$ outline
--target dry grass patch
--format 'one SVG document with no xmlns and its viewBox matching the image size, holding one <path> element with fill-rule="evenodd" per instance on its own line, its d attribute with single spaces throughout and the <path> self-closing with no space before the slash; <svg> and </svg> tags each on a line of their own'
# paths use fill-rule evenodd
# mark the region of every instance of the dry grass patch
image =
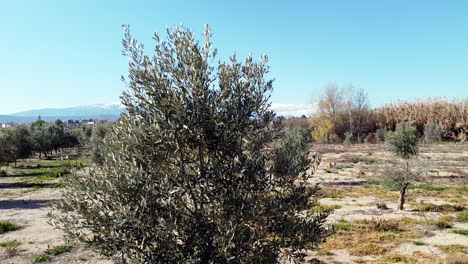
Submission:
<svg viewBox="0 0 468 264">
<path fill-rule="evenodd" d="M 339 198 L 346 197 L 357 198 L 361 198 L 365 196 L 372 197 L 379 199 L 387 199 L 398 200 L 398 193 L 396 192 L 388 191 L 388 190 L 372 186 L 356 187 L 351 187 L 345 186 L 347 187 L 333 187 L 326 192 L 327 196 L 322 196 L 325 198 L 332 198 L 336 197 Z"/>
<path fill-rule="evenodd" d="M 437 212 L 442 213 L 459 212 L 464 210 L 465 209 L 464 205 L 457 204 L 453 205 L 449 204 L 444 204 L 438 205 L 430 203 L 427 203 L 423 201 L 418 202 L 420 203 L 413 202 L 411 205 L 416 211 L 423 212 Z"/>
<path fill-rule="evenodd" d="M 331 250 L 348 249 L 350 254 L 356 256 L 382 255 L 404 242 L 405 242 L 418 237 L 416 235 L 407 231 L 407 225 L 401 221 L 393 219 L 386 220 L 384 219 L 373 219 L 369 220 L 361 220 L 350 222 L 343 220 L 338 221 L 336 227 L 338 231 L 332 236 L 322 245 L 324 250 L 331 251 Z"/>
<path fill-rule="evenodd" d="M 455 264 L 462 263 L 468 263 L 468 247 L 466 246 L 455 244 L 457 245 L 437 245 L 437 247 L 443 251 L 445 254 L 446 252 L 446 257 L 447 263 Z"/>
<path fill-rule="evenodd" d="M 432 255 L 426 254 L 419 251 L 417 251 L 411 256 L 405 255 L 392 253 L 385 256 L 376 262 L 374 263 L 379 264 L 397 263 L 414 264 L 425 264 L 429 263 L 434 264 L 440 264 L 445 263 L 441 261 L 436 257 Z"/>
<path fill-rule="evenodd" d="M 460 190 L 447 188 L 447 189 L 439 191 L 434 191 L 423 189 L 415 189 L 411 192 L 415 195 L 427 197 L 431 197 L 440 199 L 444 200 L 448 202 L 455 203 L 466 204 L 468 201 L 468 192 Z M 440 188 L 444 189 L 443 187 Z"/>
</svg>

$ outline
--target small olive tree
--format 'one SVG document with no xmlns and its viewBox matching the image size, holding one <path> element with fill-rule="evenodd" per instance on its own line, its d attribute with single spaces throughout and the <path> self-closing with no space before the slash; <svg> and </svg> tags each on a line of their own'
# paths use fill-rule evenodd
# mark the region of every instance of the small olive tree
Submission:
<svg viewBox="0 0 468 264">
<path fill-rule="evenodd" d="M 158 35 L 153 36 L 156 42 L 154 57 L 144 55 L 142 46 L 132 38 L 126 27 L 124 41 L 124 54 L 129 56 L 129 76 L 125 80 L 130 89 L 121 96 L 127 110 L 106 135 L 102 163 L 92 168 L 87 175 L 75 174 L 67 179 L 68 186 L 63 192 L 62 199 L 53 204 L 52 222 L 64 230 L 70 237 L 83 239 L 104 255 L 113 256 L 121 263 L 278 263 L 282 257 L 297 261 L 304 257 L 304 249 L 315 248 L 331 231 L 324 223 L 329 211 L 315 212 L 309 209 L 317 203 L 313 196 L 318 188 L 306 186 L 320 159 L 309 154 L 307 143 L 296 130 L 283 130 L 269 106 L 268 101 L 273 82 L 265 79 L 268 69 L 266 56 L 256 63 L 250 56 L 242 63 L 235 57 L 214 67 L 212 63 L 216 52 L 212 48 L 210 28 L 205 29 L 205 42 L 200 45 L 192 32 L 183 27 L 167 30 L 168 41 L 161 41 Z"/>
<path fill-rule="evenodd" d="M 403 164 L 395 162 L 389 167 L 388 167 L 383 176 L 396 182 L 400 189 L 398 208 L 399 210 L 403 210 L 407 188 L 410 184 L 422 180 L 425 172 L 424 167 L 420 165 L 420 161 L 418 161 L 416 157 L 418 154 L 418 137 L 416 128 L 412 126 L 409 122 L 404 122 L 397 125 L 396 130 L 387 132 L 385 137 L 385 141 L 390 151 L 403 160 Z"/>
</svg>

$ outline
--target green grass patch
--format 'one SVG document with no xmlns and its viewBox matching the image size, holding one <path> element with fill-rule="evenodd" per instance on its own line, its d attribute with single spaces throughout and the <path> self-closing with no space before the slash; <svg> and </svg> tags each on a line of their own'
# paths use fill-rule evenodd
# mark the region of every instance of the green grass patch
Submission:
<svg viewBox="0 0 468 264">
<path fill-rule="evenodd" d="M 419 246 L 425 245 L 425 243 L 420 241 L 413 241 L 413 244 Z"/>
<path fill-rule="evenodd" d="M 311 210 L 315 212 L 321 212 L 327 210 L 334 210 L 342 208 L 342 206 L 340 205 L 317 205 L 313 206 Z"/>
<path fill-rule="evenodd" d="M 371 159 L 363 157 L 356 159 L 359 160 L 357 161 L 363 163 L 367 165 L 375 164 L 377 161 L 375 159 Z"/>
<path fill-rule="evenodd" d="M 457 214 L 456 218 L 458 221 L 467 222 L 468 220 L 468 209 L 467 211 L 463 211 L 458 214 Z"/>
<path fill-rule="evenodd" d="M 468 230 L 464 229 L 462 230 L 454 230 L 453 232 L 457 234 L 462 235 L 468 236 Z"/>
<path fill-rule="evenodd" d="M 439 186 L 435 186 L 428 184 L 421 184 L 419 185 L 414 185 L 410 186 L 410 189 L 419 189 L 429 191 L 452 191 L 468 192 L 468 187 L 464 186 L 465 187 L 449 187 Z"/>
<path fill-rule="evenodd" d="M 349 222 L 344 219 L 339 219 L 337 223 L 335 225 L 336 229 L 339 230 L 348 231 L 350 230 L 350 226 L 351 226 L 350 222 Z"/>
<path fill-rule="evenodd" d="M 392 191 L 399 191 L 401 187 L 400 183 L 393 179 L 387 178 L 383 180 L 380 183 L 383 188 Z"/>
<path fill-rule="evenodd" d="M 349 169 L 347 168 L 352 168 L 355 166 L 351 165 L 339 165 L 335 167 L 337 168 L 336 169 L 340 170 Z"/>
<path fill-rule="evenodd" d="M 55 256 L 59 255 L 63 253 L 71 251 L 72 247 L 67 245 L 61 245 L 63 246 L 58 246 L 51 249 L 46 249 L 48 250 L 44 251 L 45 254 Z"/>
<path fill-rule="evenodd" d="M 49 255 L 40 255 L 42 256 L 38 256 L 34 258 L 33 263 L 37 263 L 48 262 L 52 259 L 51 258 Z"/>
<path fill-rule="evenodd" d="M 64 245 L 60 245 L 62 246 L 57 246 L 53 248 L 50 248 L 44 251 L 44 254 L 36 257 L 33 262 L 34 263 L 48 262 L 52 260 L 52 257 L 50 256 L 55 256 L 60 255 L 67 252 L 71 251 L 73 247 L 72 246 Z"/>
<path fill-rule="evenodd" d="M 22 228 L 22 226 L 16 224 L 8 221 L 0 221 L 0 234 L 1 234 L 12 231 Z"/>
</svg>

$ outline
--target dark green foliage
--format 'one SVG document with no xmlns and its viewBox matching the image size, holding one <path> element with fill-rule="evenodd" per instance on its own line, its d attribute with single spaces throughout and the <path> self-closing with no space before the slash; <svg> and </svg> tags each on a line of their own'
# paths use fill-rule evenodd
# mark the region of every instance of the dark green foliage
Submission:
<svg viewBox="0 0 468 264">
<path fill-rule="evenodd" d="M 418 154 L 418 140 L 417 131 L 415 127 L 411 126 L 411 123 L 405 122 L 397 125 L 395 132 L 390 131 L 385 135 L 385 140 L 390 150 L 398 156 L 402 158 L 407 159 Z"/>
<path fill-rule="evenodd" d="M 15 148 L 13 144 L 12 143 L 12 135 L 10 130 L 6 129 L 0 129 L 0 165 L 9 163 L 14 161 L 15 153 Z"/>
<path fill-rule="evenodd" d="M 42 154 L 46 155 L 53 150 L 57 151 L 62 149 L 72 147 L 78 144 L 78 138 L 74 131 L 64 128 L 62 122 L 58 120 L 51 124 L 40 120 L 31 124 L 29 127 L 25 125 L 19 125 L 12 128 L 0 130 L 0 162 L 15 162 L 19 159 L 29 158 L 33 152 L 39 152 L 41 157 Z"/>
<path fill-rule="evenodd" d="M 464 229 L 462 230 L 454 230 L 453 232 L 457 234 L 462 235 L 468 236 L 468 230 Z"/>
<path fill-rule="evenodd" d="M 122 102 L 128 109 L 105 136 L 106 145 L 102 164 L 91 169 L 88 176 L 74 175 L 69 177 L 61 201 L 54 202 L 53 222 L 73 238 L 81 238 L 103 254 L 115 257 L 120 263 L 278 263 L 282 258 L 303 259 L 305 249 L 316 247 L 331 232 L 324 223 L 330 210 L 314 212 L 310 210 L 316 203 L 315 194 L 317 188 L 305 185 L 321 159 L 309 155 L 307 141 L 297 129 L 283 129 L 269 108 L 268 101 L 273 82 L 264 79 L 269 69 L 266 56 L 256 63 L 250 56 L 242 63 L 232 56 L 229 62 L 211 66 L 215 55 L 211 45 L 209 28 L 205 33 L 205 43 L 201 44 L 195 40 L 193 33 L 183 28 L 168 29 L 168 41 L 163 43 L 156 34 L 155 57 L 144 57 L 142 46 L 132 39 L 127 30 L 123 41 L 124 53 L 130 57 L 129 75 L 126 80 L 129 90 L 122 95 Z M 89 241 L 80 235 L 90 231 Z"/>
</svg>

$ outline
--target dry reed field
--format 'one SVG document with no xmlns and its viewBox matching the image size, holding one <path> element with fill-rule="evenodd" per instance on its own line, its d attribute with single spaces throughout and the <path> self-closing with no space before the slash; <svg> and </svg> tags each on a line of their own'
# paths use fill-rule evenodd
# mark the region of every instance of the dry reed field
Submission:
<svg viewBox="0 0 468 264">
<path fill-rule="evenodd" d="M 379 126 L 388 130 L 394 130 L 398 123 L 406 121 L 410 121 L 421 133 L 424 129 L 425 124 L 432 123 L 440 125 L 444 132 L 443 136 L 447 139 L 468 141 L 468 99 L 455 100 L 441 99 L 426 99 L 413 102 L 403 102 L 391 104 L 378 108 L 374 110 L 376 121 Z"/>
</svg>

